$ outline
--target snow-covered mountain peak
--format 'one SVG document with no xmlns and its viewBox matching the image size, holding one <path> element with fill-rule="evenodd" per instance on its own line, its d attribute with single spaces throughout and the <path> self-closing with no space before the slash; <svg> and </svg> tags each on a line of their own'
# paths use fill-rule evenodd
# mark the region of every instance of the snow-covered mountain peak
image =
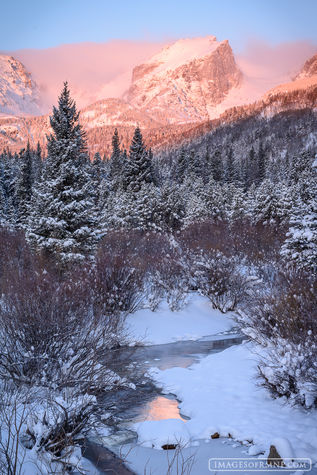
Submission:
<svg viewBox="0 0 317 475">
<path fill-rule="evenodd" d="M 158 64 L 155 72 L 163 72 L 176 69 L 180 66 L 190 62 L 199 58 L 205 57 L 215 51 L 219 44 L 215 36 L 208 36 L 204 37 L 181 39 L 172 44 L 166 46 L 158 53 L 145 63 L 151 65 Z"/>
<path fill-rule="evenodd" d="M 36 84 L 32 79 L 31 74 L 27 71 L 22 63 L 11 56 L 0 54 L 0 113 L 4 114 L 19 115 L 36 115 L 41 113 L 39 105 L 39 92 Z"/>
<path fill-rule="evenodd" d="M 123 98 L 135 107 L 142 110 L 156 121 L 163 123 L 181 123 L 202 121 L 210 118 L 209 111 L 222 101 L 231 89 L 239 86 L 242 76 L 235 62 L 232 50 L 227 40 L 218 42 L 215 36 L 189 39 L 181 39 L 170 45 L 165 47 L 148 61 L 134 68 L 132 76 L 132 84 Z"/>
</svg>

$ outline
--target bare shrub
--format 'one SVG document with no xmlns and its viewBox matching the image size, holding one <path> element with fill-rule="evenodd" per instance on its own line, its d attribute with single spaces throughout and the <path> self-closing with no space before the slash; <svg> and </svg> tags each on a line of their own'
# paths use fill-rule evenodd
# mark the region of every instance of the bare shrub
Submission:
<svg viewBox="0 0 317 475">
<path fill-rule="evenodd" d="M 237 263 L 234 260 L 227 257 L 218 251 L 211 250 L 202 252 L 189 252 L 184 262 L 191 283 L 191 287 L 195 289 L 202 295 L 208 297 L 212 304 L 213 308 L 217 309 L 224 313 L 235 310 L 239 304 L 241 304 L 247 294 L 248 283 L 246 278 L 242 276 L 238 269 Z"/>
<path fill-rule="evenodd" d="M 129 296 L 130 289 L 135 289 L 132 293 L 132 305 L 123 305 L 119 308 L 132 312 L 140 305 L 142 295 L 152 310 L 155 310 L 162 299 L 166 298 L 171 310 L 177 310 L 182 306 L 187 292 L 184 271 L 180 259 L 180 250 L 173 237 L 159 233 L 134 230 L 127 233 L 120 231 L 108 233 L 103 240 L 97 258 L 97 269 L 101 276 L 97 281 L 101 283 L 101 288 L 105 286 L 104 282 L 116 275 L 115 269 L 124 274 L 118 279 L 122 282 L 111 286 L 120 289 L 120 299 L 115 299 L 117 304 L 123 301 L 125 295 Z M 130 288 L 129 283 L 133 284 Z M 129 302 L 129 298 L 125 299 Z"/>
<path fill-rule="evenodd" d="M 95 315 L 110 315 L 117 316 L 124 312 L 125 314 L 133 312 L 139 307 L 143 297 L 143 277 L 142 273 L 135 265 L 132 253 L 129 253 L 124 241 L 124 236 L 116 232 L 115 242 L 115 246 L 108 240 L 107 245 L 103 243 L 96 257 L 96 261 L 95 266 L 91 273 L 92 279 L 91 289 L 93 302 L 93 310 Z"/>
<path fill-rule="evenodd" d="M 102 357 L 113 345 L 113 329 L 118 327 L 113 316 L 99 315 L 96 319 L 91 311 L 89 297 L 87 293 L 87 282 L 79 279 L 76 283 L 70 280 L 60 282 L 50 273 L 42 269 L 32 270 L 13 276 L 7 283 L 0 308 L 1 327 L 0 332 L 0 377 L 4 380 L 10 379 L 18 385 L 49 387 L 55 390 L 74 385 L 80 393 L 88 391 L 95 392 L 107 384 L 107 379 L 99 363 Z"/>
<path fill-rule="evenodd" d="M 188 282 L 182 266 L 178 259 L 174 258 L 169 255 L 167 255 L 162 261 L 160 266 L 150 276 L 149 283 L 150 281 L 149 298 L 150 306 L 154 311 L 162 299 L 165 297 L 171 311 L 179 311 L 185 304 L 188 293 Z"/>
<path fill-rule="evenodd" d="M 28 245 L 22 232 L 20 231 L 12 230 L 8 228 L 0 228 L 0 293 L 2 289 L 12 272 L 17 273 L 17 274 L 24 271 L 30 267 L 32 260 L 32 256 Z"/>
<path fill-rule="evenodd" d="M 265 225 L 259 223 L 255 225 L 245 219 L 240 221 L 235 221 L 231 223 L 226 221 L 210 221 L 198 222 L 187 227 L 178 234 L 177 239 L 183 248 L 206 251 L 213 250 L 219 251 L 228 257 L 242 256 L 250 262 L 255 263 L 266 261 L 274 261 L 279 260 L 279 254 L 281 245 L 285 238 L 286 229 L 281 226 Z"/>
<path fill-rule="evenodd" d="M 182 250 L 173 238 L 169 237 L 170 239 L 160 242 L 159 255 L 159 259 L 155 262 L 152 261 L 148 268 L 146 277 L 148 285 L 148 301 L 152 310 L 155 310 L 161 300 L 165 298 L 171 310 L 174 311 L 180 310 L 185 304 L 189 289 L 187 277 L 181 260 Z"/>
<path fill-rule="evenodd" d="M 228 231 L 229 223 L 222 221 L 207 221 L 197 222 L 188 226 L 176 235 L 177 240 L 180 244 L 182 248 L 196 250 L 207 251 L 214 250 L 219 251 L 226 255 L 230 254 L 232 244 L 231 239 L 231 235 Z"/>
<path fill-rule="evenodd" d="M 26 405 L 21 396 L 8 385 L 2 385 L 0 392 L 0 468 L 1 474 L 12 475 L 18 475 L 22 474 L 23 463 L 25 458 L 25 450 L 20 444 L 20 437 L 22 436 L 23 428 L 27 415 L 26 410 Z"/>
<path fill-rule="evenodd" d="M 167 450 L 167 456 L 168 466 L 167 470 L 166 475 L 171 475 L 176 472 L 179 475 L 189 475 L 192 473 L 194 466 L 196 457 L 195 453 L 187 455 L 185 455 L 184 450 L 188 446 L 181 441 L 176 444 L 176 449 L 172 451 L 171 455 Z"/>
<path fill-rule="evenodd" d="M 268 388 L 273 396 L 278 397 L 284 396 L 294 403 L 309 408 L 317 405 L 317 346 L 316 342 L 317 326 L 316 312 L 317 304 L 317 282 L 302 273 L 296 272 L 287 273 L 280 273 L 274 282 L 272 288 L 266 292 L 256 293 L 249 304 L 240 315 L 239 319 L 244 332 L 263 348 L 258 368 L 260 377 L 263 385 Z"/>
<path fill-rule="evenodd" d="M 6 276 L 0 308 L 0 380 L 12 382 L 18 392 L 27 388 L 32 393 L 34 408 L 29 418 L 28 433 L 36 450 L 50 451 L 56 460 L 68 456 L 68 448 L 74 444 L 78 436 L 94 428 L 100 411 L 106 411 L 99 405 L 99 396 L 122 387 L 136 388 L 134 384 L 139 374 L 124 359 L 120 359 L 120 376 L 112 367 L 116 369 L 114 350 L 120 344 L 125 344 L 122 313 L 108 313 L 109 306 L 101 307 L 95 299 L 95 293 L 91 293 L 92 272 L 73 268 L 62 280 L 55 272 L 34 264 L 33 268 Z"/>
</svg>

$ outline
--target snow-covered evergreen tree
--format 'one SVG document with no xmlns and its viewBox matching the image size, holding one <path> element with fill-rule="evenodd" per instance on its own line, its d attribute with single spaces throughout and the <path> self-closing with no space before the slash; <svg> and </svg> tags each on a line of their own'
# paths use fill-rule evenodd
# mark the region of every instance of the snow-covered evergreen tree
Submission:
<svg viewBox="0 0 317 475">
<path fill-rule="evenodd" d="M 97 152 L 94 156 L 93 160 L 91 164 L 91 169 L 92 191 L 94 195 L 96 207 L 99 209 L 100 205 L 101 183 L 104 176 L 104 169 L 103 162 L 102 160 L 99 152 Z"/>
<path fill-rule="evenodd" d="M 290 171 L 289 176 L 291 183 L 297 183 L 305 173 L 309 175 L 311 173 L 311 169 L 313 158 L 310 152 L 304 149 L 298 156 L 294 156 L 291 161 Z"/>
<path fill-rule="evenodd" d="M 244 194 L 243 189 L 238 187 L 231 183 L 223 185 L 224 207 L 225 216 L 230 223 L 234 221 L 243 219 L 246 215 L 247 209 L 245 192 Z"/>
<path fill-rule="evenodd" d="M 43 162 L 42 159 L 42 150 L 39 142 L 38 141 L 36 150 L 32 158 L 32 182 L 33 184 L 39 181 L 41 176 Z"/>
<path fill-rule="evenodd" d="M 187 156 L 187 163 L 186 176 L 190 176 L 191 175 L 193 180 L 197 179 L 196 178 L 201 176 L 202 172 L 202 163 L 201 158 L 195 151 L 191 151 Z"/>
<path fill-rule="evenodd" d="M 303 173 L 298 184 L 298 188 L 301 192 L 298 196 L 291 212 L 290 223 L 290 228 L 285 242 L 282 247 L 282 255 L 291 262 L 295 263 L 298 267 L 310 271 L 317 272 L 317 155 L 310 172 L 311 173 Z"/>
<path fill-rule="evenodd" d="M 160 221 L 162 229 L 168 231 L 173 231 L 178 229 L 182 227 L 185 214 L 185 208 L 184 197 L 177 183 L 164 183 L 159 191 L 160 193 Z"/>
<path fill-rule="evenodd" d="M 54 107 L 50 122 L 53 132 L 48 138 L 47 149 L 48 153 L 42 178 L 35 190 L 33 205 L 34 210 L 31 216 L 27 238 L 36 248 L 57 256 L 65 263 L 82 261 L 87 256 L 93 255 L 97 238 L 93 199 L 91 195 L 91 188 L 90 175 L 88 171 L 88 159 L 84 134 L 78 121 L 79 117 L 75 103 L 71 98 L 67 83 L 65 83 L 58 101 L 58 108 Z"/>
<path fill-rule="evenodd" d="M 133 227 L 137 229 L 144 230 L 161 230 L 161 221 L 159 211 L 160 211 L 159 206 L 160 202 L 158 189 L 154 185 L 153 183 L 143 183 L 140 189 L 137 194 L 133 193 L 133 219 L 134 217 Z"/>
<path fill-rule="evenodd" d="M 186 196 L 185 209 L 184 225 L 186 226 L 195 222 L 202 221 L 206 220 L 210 214 L 207 205 L 207 201 L 206 188 L 201 178 L 196 178 L 192 173 L 185 181 L 182 188 L 185 195 Z"/>
<path fill-rule="evenodd" d="M 144 183 L 153 183 L 153 174 L 151 161 L 150 161 L 148 152 L 144 144 L 142 135 L 139 127 L 136 127 L 134 135 L 131 144 L 129 152 L 129 158 L 126 162 L 125 167 L 125 187 L 132 191 L 137 193 L 141 188 Z"/>
<path fill-rule="evenodd" d="M 256 181 L 257 183 L 261 183 L 265 178 L 266 168 L 266 160 L 265 153 L 262 142 L 260 142 L 259 148 L 257 156 L 257 172 Z"/>
<path fill-rule="evenodd" d="M 179 154 L 176 159 L 175 174 L 175 180 L 179 183 L 183 183 L 183 182 L 185 178 L 188 165 L 188 157 L 186 153 L 184 148 L 182 148 Z"/>
<path fill-rule="evenodd" d="M 235 180 L 234 160 L 233 157 L 233 151 L 232 147 L 230 147 L 227 154 L 226 164 L 224 176 L 227 183 L 233 183 Z"/>
<path fill-rule="evenodd" d="M 0 180 L 1 196 L 2 196 L 1 203 L 2 210 L 1 214 L 2 216 L 3 222 L 11 225 L 15 225 L 16 221 L 15 193 L 15 188 L 16 176 L 18 171 L 14 165 L 14 161 L 18 159 L 17 157 L 13 158 L 10 154 L 3 154 L 1 164 L 0 170 L 1 170 Z"/>
<path fill-rule="evenodd" d="M 17 212 L 16 215 L 16 224 L 21 227 L 25 227 L 29 217 L 30 205 L 32 194 L 32 166 L 33 162 L 32 157 L 29 141 L 28 141 L 26 150 L 20 154 L 20 168 L 19 173 L 17 179 L 15 183 L 15 195 L 14 199 Z"/>
<path fill-rule="evenodd" d="M 122 176 L 124 161 L 124 159 L 120 149 L 120 142 L 117 128 L 115 130 L 112 139 L 112 152 L 109 163 L 109 180 L 111 189 L 116 191 L 122 185 L 122 181 L 123 177 Z"/>
<path fill-rule="evenodd" d="M 210 169 L 212 177 L 215 181 L 221 181 L 221 180 L 223 176 L 223 165 L 222 160 L 221 153 L 219 149 L 216 149 L 212 154 L 210 158 Z"/>
<path fill-rule="evenodd" d="M 221 184 L 217 182 L 211 177 L 208 183 L 207 183 L 205 191 L 207 211 L 210 218 L 214 220 L 223 219 L 225 214 L 225 206 L 224 199 L 225 199 L 223 191 Z"/>
<path fill-rule="evenodd" d="M 280 209 L 280 205 L 278 192 L 275 185 L 271 181 L 266 179 L 261 184 L 256 190 L 254 197 L 253 205 L 253 209 L 251 209 L 251 218 L 254 223 L 260 222 L 266 224 L 279 223 L 281 214 Z"/>
<path fill-rule="evenodd" d="M 249 190 L 247 189 L 252 185 L 253 181 L 252 171 L 254 167 L 255 161 L 255 152 L 253 147 L 252 146 L 248 154 L 243 161 L 242 172 L 242 179 L 244 184 L 245 190 Z"/>
</svg>

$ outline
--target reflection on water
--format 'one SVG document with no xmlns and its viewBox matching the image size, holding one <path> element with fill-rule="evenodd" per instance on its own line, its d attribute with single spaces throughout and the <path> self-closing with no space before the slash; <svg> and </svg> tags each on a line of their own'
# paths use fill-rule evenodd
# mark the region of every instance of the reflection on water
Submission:
<svg viewBox="0 0 317 475">
<path fill-rule="evenodd" d="M 197 341 L 182 341 L 166 344 L 132 348 L 122 348 L 116 351 L 115 361 L 119 367 L 125 361 L 135 362 L 149 368 L 156 367 L 162 370 L 174 367 L 186 368 L 200 360 L 203 356 L 221 351 L 233 345 L 239 344 L 244 340 L 241 335 L 228 334 L 223 336 L 205 337 Z M 112 400 L 115 415 L 120 417 L 120 430 L 131 429 L 131 423 L 146 421 L 155 421 L 169 419 L 180 419 L 184 421 L 190 419 L 179 413 L 178 402 L 173 395 L 163 395 L 158 393 L 158 388 L 148 384 L 136 391 L 125 387 L 114 394 L 107 395 L 107 407 Z M 128 449 L 127 453 L 131 459 L 131 466 L 139 473 L 144 473 L 144 468 L 151 462 L 149 469 L 152 474 L 165 475 L 168 469 L 161 460 L 167 456 L 163 452 L 137 446 L 125 445 Z M 108 457 L 110 452 L 103 447 L 93 442 L 89 442 L 85 457 L 89 458 L 99 469 L 101 473 L 110 473 Z M 213 453 L 209 452 L 198 458 L 202 465 L 192 473 L 202 475 L 208 468 L 207 460 Z M 124 468 L 120 459 L 116 459 L 112 468 L 113 473 L 131 473 Z M 118 456 L 122 457 L 123 442 L 118 449 Z M 215 440 L 212 445 L 218 444 L 222 448 L 222 442 Z M 160 459 L 153 458 L 154 453 L 159 455 Z M 188 451 L 196 449 L 189 446 Z M 216 457 L 220 452 L 216 451 Z"/>
<path fill-rule="evenodd" d="M 186 420 L 179 412 L 178 404 L 177 400 L 164 396 L 159 395 L 154 400 L 148 401 L 145 405 L 141 407 L 138 415 L 134 418 L 133 422 L 150 421 L 148 420 L 154 421 L 166 419 L 180 419 L 186 422 Z"/>
<path fill-rule="evenodd" d="M 174 367 L 186 368 L 198 361 L 203 356 L 221 351 L 233 345 L 239 344 L 243 341 L 243 337 L 240 335 L 228 335 L 219 340 L 207 337 L 196 341 L 181 341 L 165 344 L 140 347 L 135 349 L 133 356 L 133 360 L 136 362 L 142 363 L 150 367 L 156 367 L 161 370 L 165 370 Z"/>
<path fill-rule="evenodd" d="M 203 356 L 221 351 L 233 345 L 240 344 L 244 338 L 240 335 L 235 334 L 223 335 L 221 340 L 209 336 L 197 341 L 181 341 L 173 343 L 131 348 L 122 348 L 116 351 L 115 362 L 119 367 L 123 361 L 130 361 L 146 368 L 156 367 L 162 370 L 174 367 L 187 368 L 200 360 Z M 133 421 L 156 420 L 174 418 L 183 418 L 178 414 L 176 397 L 163 396 L 155 385 L 150 382 L 134 391 L 128 388 L 123 388 L 115 392 L 114 394 L 110 393 L 104 397 L 105 405 L 110 408 L 111 403 L 114 408 L 113 413 L 121 419 L 128 422 Z"/>
<path fill-rule="evenodd" d="M 169 369 L 174 367 L 187 368 L 198 361 L 199 357 L 195 355 L 176 355 L 162 354 L 161 358 L 156 359 L 148 362 L 148 366 L 156 367 L 161 370 Z"/>
</svg>

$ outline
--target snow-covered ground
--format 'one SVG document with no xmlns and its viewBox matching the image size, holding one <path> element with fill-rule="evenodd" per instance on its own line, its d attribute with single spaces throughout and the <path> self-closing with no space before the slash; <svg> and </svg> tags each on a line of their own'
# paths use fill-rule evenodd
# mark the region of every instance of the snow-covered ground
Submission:
<svg viewBox="0 0 317 475">
<path fill-rule="evenodd" d="M 249 343 L 229 348 L 222 352 L 207 356 L 198 363 L 188 368 L 173 368 L 162 371 L 156 368 L 152 370 L 153 378 L 163 386 L 166 392 L 173 392 L 180 401 L 180 412 L 192 419 L 185 422 L 180 419 L 141 422 L 134 425 L 134 429 L 138 432 L 140 443 L 147 447 L 161 447 L 162 444 L 180 439 L 185 443 L 200 439 L 210 440 L 211 435 L 216 432 L 225 437 L 230 436 L 239 441 L 249 445 L 249 454 L 254 455 L 265 451 L 267 455 L 270 444 L 283 440 L 282 446 L 290 448 L 292 456 L 312 458 L 313 463 L 317 463 L 317 411 L 310 412 L 289 406 L 286 401 L 272 399 L 266 390 L 257 386 L 256 373 L 257 355 L 253 344 Z"/>
<path fill-rule="evenodd" d="M 208 474 L 208 458 L 213 457 L 248 457 L 260 455 L 267 458 L 271 443 L 275 445 L 282 457 L 309 457 L 315 465 L 312 473 L 317 473 L 317 412 L 291 407 L 286 400 L 273 400 L 265 388 L 259 387 L 257 379 L 257 362 L 259 357 L 257 347 L 252 343 L 245 343 L 201 358 L 199 362 L 185 367 L 166 367 L 162 369 L 151 367 L 150 372 L 154 380 L 162 387 L 164 392 L 175 394 L 180 402 L 179 407 L 181 414 L 190 418 L 186 420 L 174 414 L 160 420 L 155 418 L 139 422 L 129 423 L 129 428 L 138 432 L 138 446 L 126 445 L 120 448 L 120 454 L 127 454 L 127 461 L 130 467 L 138 473 L 151 473 L 159 475 L 165 475 L 174 451 L 167 454 L 159 448 L 165 443 L 180 443 L 186 447 L 180 456 L 186 458 L 195 455 L 195 462 L 191 471 L 192 475 Z M 169 343 L 174 341 L 195 340 L 208 336 L 229 332 L 234 326 L 233 314 L 224 315 L 213 309 L 207 299 L 193 294 L 185 308 L 176 312 L 171 312 L 164 301 L 155 313 L 147 309 L 141 310 L 129 316 L 127 320 L 127 327 L 133 341 L 142 341 L 148 345 Z M 84 460 L 88 473 L 96 473 L 90 464 Z M 216 433 L 220 434 L 220 439 L 211 440 L 211 436 Z"/>
<path fill-rule="evenodd" d="M 167 302 L 163 301 L 155 312 L 148 309 L 142 309 L 128 316 L 127 321 L 127 328 L 131 341 L 140 341 L 145 345 L 162 344 L 185 340 L 196 340 L 203 337 L 230 331 L 234 326 L 234 322 L 231 313 L 223 314 L 217 310 L 213 310 L 210 301 L 206 298 L 192 293 L 187 304 L 183 309 L 173 312 L 169 309 Z"/>
<path fill-rule="evenodd" d="M 211 440 L 199 441 L 187 447 L 182 448 L 178 453 L 174 451 L 153 450 L 147 447 L 135 446 L 129 444 L 122 449 L 121 454 L 130 468 L 138 474 L 164 475 L 168 474 L 173 475 L 178 475 L 184 473 L 194 475 L 211 475 L 209 468 L 209 459 L 214 458 L 247 458 L 252 462 L 253 458 L 247 455 L 246 449 L 239 444 L 234 444 L 227 440 L 223 439 Z M 244 472 L 236 471 L 232 472 L 226 472 L 226 475 L 238 475 Z M 185 471 L 191 467 L 191 471 Z"/>
<path fill-rule="evenodd" d="M 140 442 L 143 446 L 160 448 L 164 444 L 181 439 L 186 444 L 199 440 L 210 440 L 211 435 L 217 432 L 224 437 L 230 436 L 248 447 L 249 454 L 267 453 L 271 444 L 283 440 L 295 457 L 310 457 L 317 464 L 317 411 L 310 412 L 303 409 L 291 407 L 285 400 L 273 400 L 267 390 L 258 385 L 257 372 L 258 351 L 254 344 L 246 343 L 203 358 L 196 364 L 184 368 L 178 367 L 164 369 L 152 368 L 151 373 L 153 377 L 166 393 L 174 393 L 180 401 L 180 412 L 191 419 L 186 421 L 179 418 L 175 419 L 151 420 L 135 423 L 133 427 L 138 433 Z M 204 336 L 228 332 L 235 325 L 231 314 L 224 315 L 212 309 L 208 299 L 194 294 L 185 308 L 177 312 L 171 312 L 164 301 L 156 312 L 145 309 L 129 316 L 127 324 L 133 340 L 141 340 L 146 344 L 161 344 L 175 341 L 200 339 Z"/>
</svg>

